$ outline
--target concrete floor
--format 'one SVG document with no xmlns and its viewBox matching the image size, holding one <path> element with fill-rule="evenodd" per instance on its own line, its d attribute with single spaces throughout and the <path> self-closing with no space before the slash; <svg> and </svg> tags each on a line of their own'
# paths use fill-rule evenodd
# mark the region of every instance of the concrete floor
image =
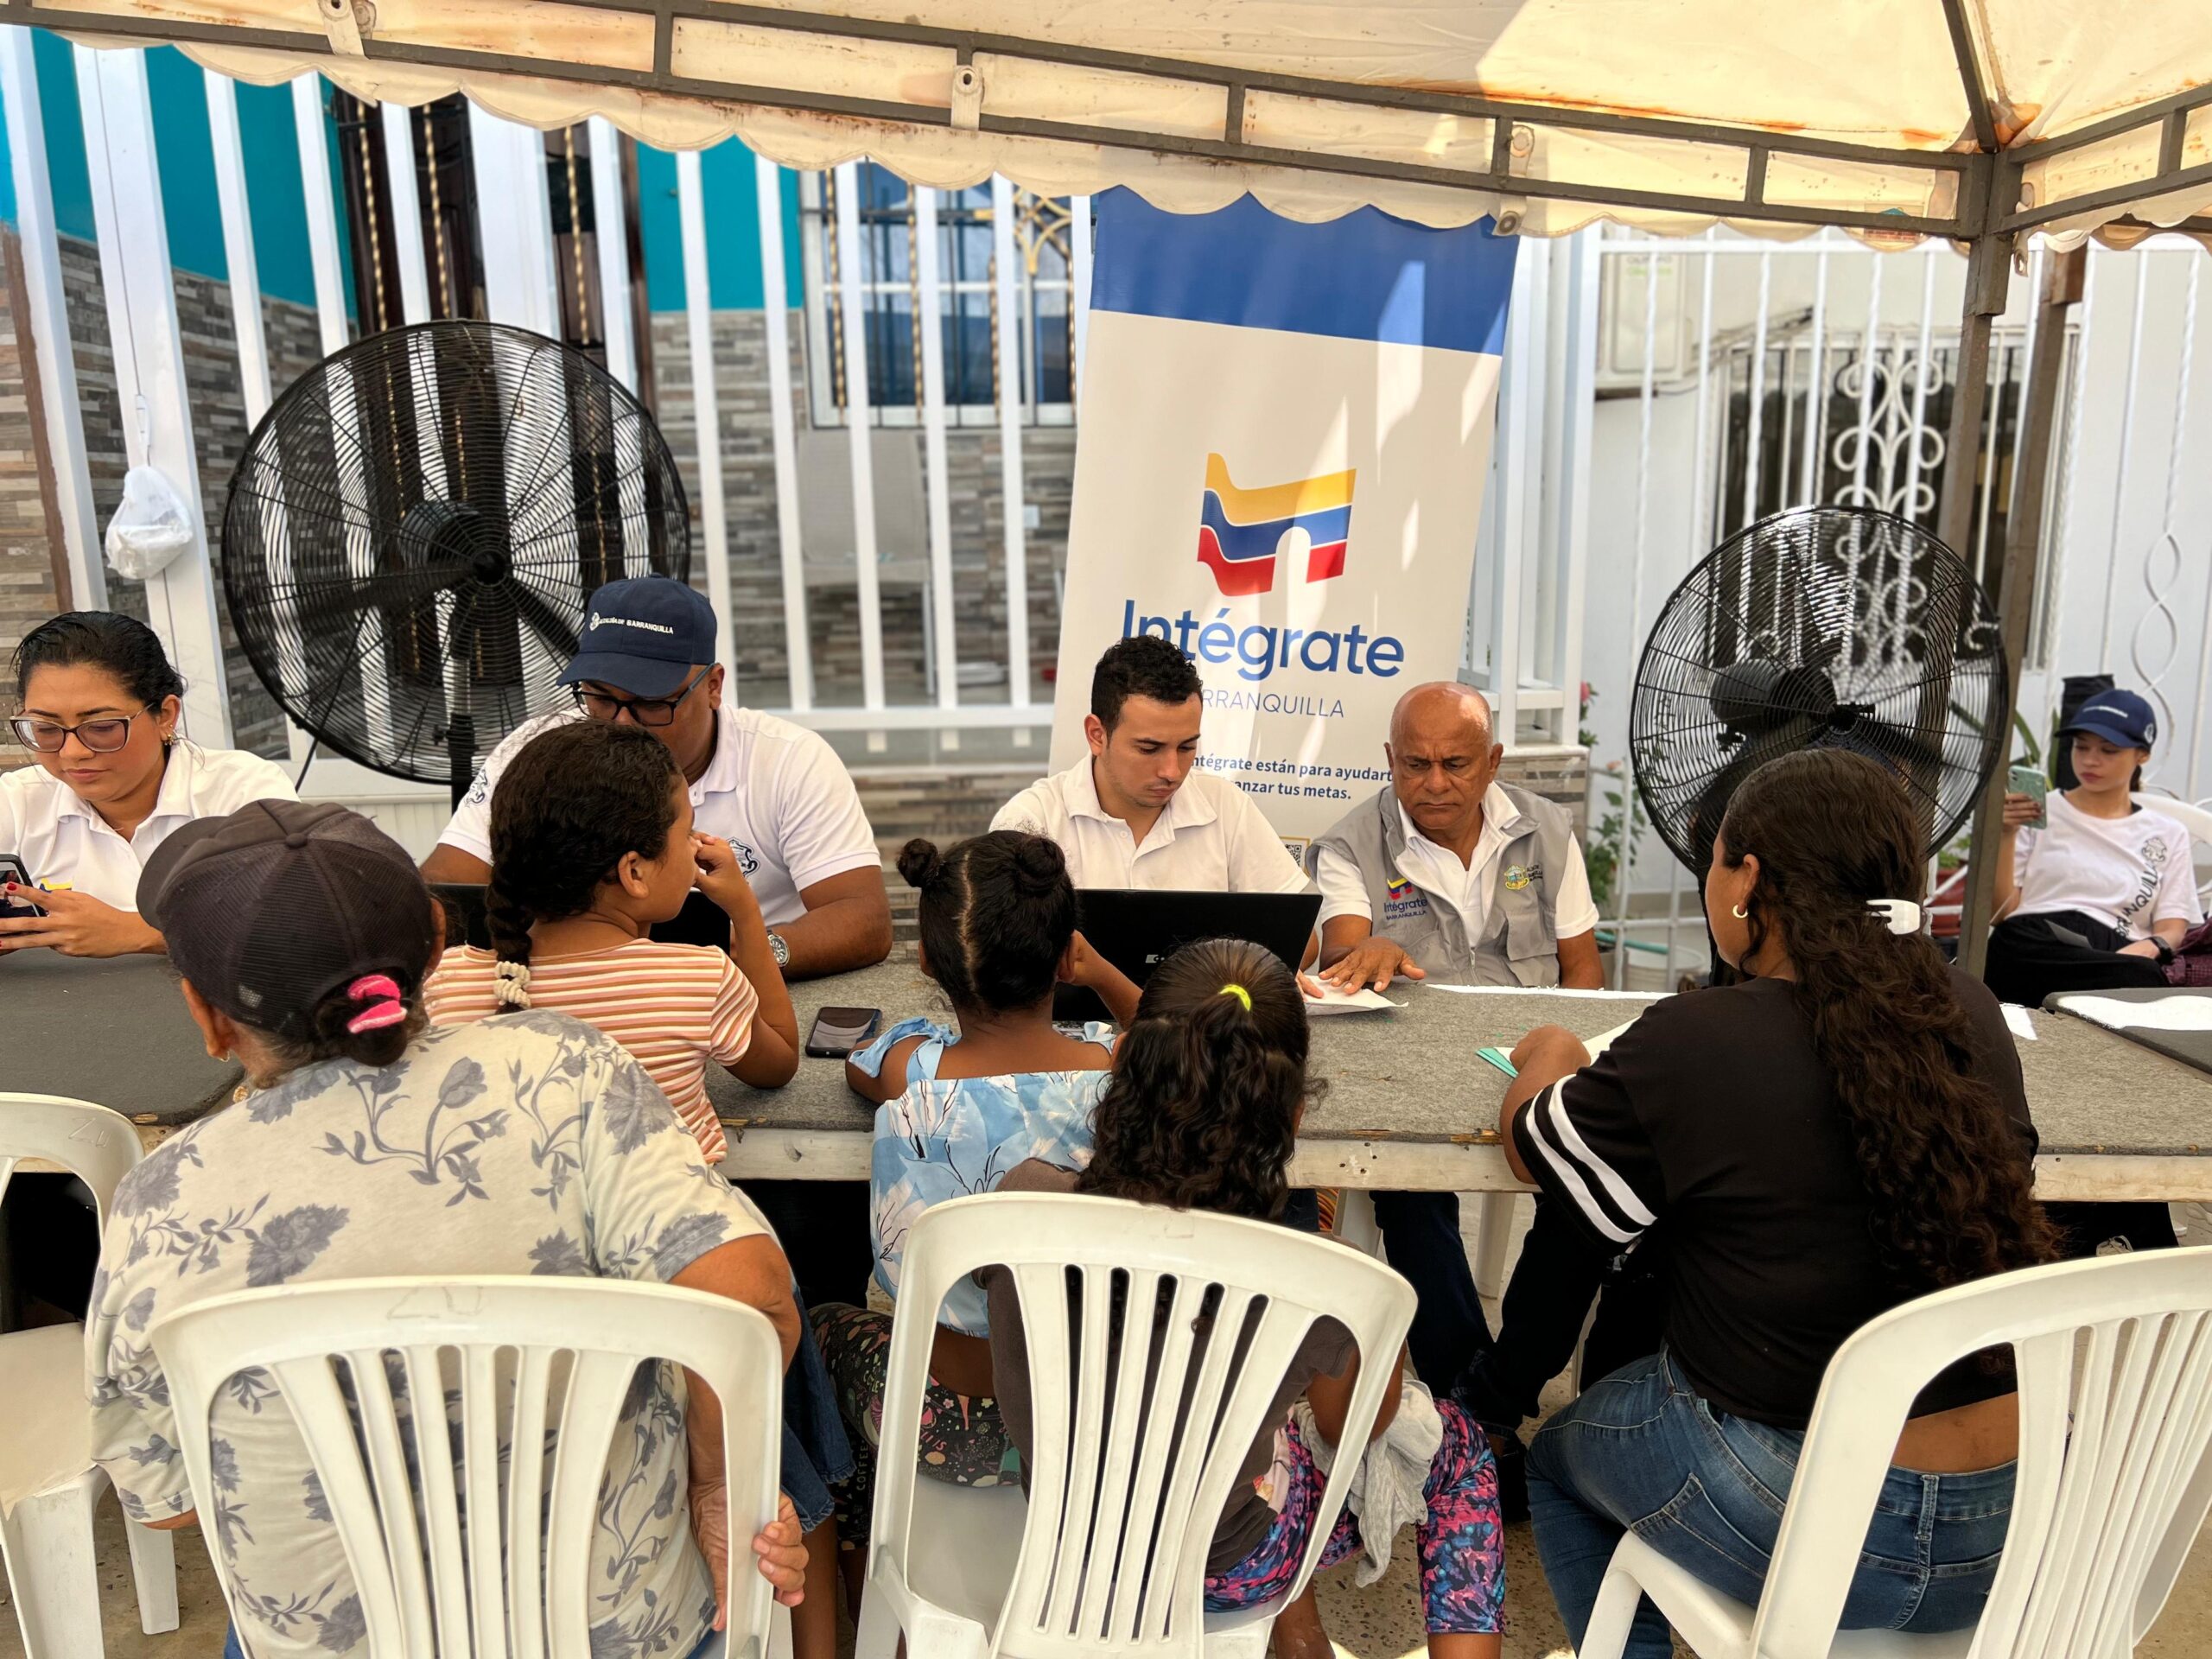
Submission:
<svg viewBox="0 0 2212 1659">
<path fill-rule="evenodd" d="M 108 1659 L 219 1659 L 226 1619 L 213 1569 L 197 1532 L 178 1533 L 176 1552 L 181 1627 L 166 1636 L 147 1637 L 139 1629 L 119 1512 L 111 1494 L 103 1500 L 96 1524 Z M 1352 1561 L 1319 1576 L 1318 1593 L 1324 1623 L 1342 1659 L 1413 1659 L 1425 1651 L 1414 1555 L 1410 1533 L 1401 1538 L 1386 1577 L 1363 1592 L 1355 1587 Z M 1507 1529 L 1508 1628 L 1503 1646 L 1504 1659 L 1572 1659 L 1566 1636 L 1542 1578 L 1529 1528 L 1525 1522 Z M 2212 1651 L 2212 1552 L 2205 1547 L 2212 1525 L 2208 1524 L 2178 1580 L 2162 1617 L 2136 1651 L 2139 1659 L 2197 1659 Z M 4 1581 L 0 1581 L 0 1659 L 23 1659 L 23 1650 Z M 1565 1403 L 1570 1392 L 1563 1376 L 1545 1395 L 1546 1412 Z M 96 1656 L 68 1655 L 41 1659 L 97 1659 Z M 1495 1326 L 1497 1304 L 1485 1299 Z M 849 1628 L 842 1653 L 850 1653 Z"/>
</svg>

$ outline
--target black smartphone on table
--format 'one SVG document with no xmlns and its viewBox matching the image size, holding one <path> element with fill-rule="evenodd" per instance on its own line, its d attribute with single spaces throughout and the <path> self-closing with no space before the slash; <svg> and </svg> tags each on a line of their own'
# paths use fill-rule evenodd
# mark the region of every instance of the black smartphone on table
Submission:
<svg viewBox="0 0 2212 1659">
<path fill-rule="evenodd" d="M 818 1011 L 804 1043 L 804 1052 L 809 1057 L 837 1059 L 847 1058 L 873 1038 L 881 1020 L 880 1009 L 854 1007 L 825 1007 Z"/>
<path fill-rule="evenodd" d="M 21 887 L 35 889 L 35 886 L 21 858 L 15 854 L 0 854 L 0 890 L 10 881 Z M 3 891 L 0 891 L 0 916 L 12 918 L 31 917 L 44 914 L 42 907 L 25 899 L 8 900 Z"/>
</svg>

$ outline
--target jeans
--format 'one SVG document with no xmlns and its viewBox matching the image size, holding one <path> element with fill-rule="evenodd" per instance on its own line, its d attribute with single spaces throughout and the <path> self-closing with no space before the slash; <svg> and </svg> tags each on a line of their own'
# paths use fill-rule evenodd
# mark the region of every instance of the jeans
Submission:
<svg viewBox="0 0 2212 1659">
<path fill-rule="evenodd" d="M 1759 1599 L 1804 1436 L 1716 1411 L 1688 1385 L 1665 1349 L 1599 1381 L 1545 1424 L 1527 1457 L 1529 1499 L 1539 1557 L 1572 1641 L 1580 1646 L 1615 1545 L 1628 1530 L 1720 1592 L 1750 1605 Z M 1979 1619 L 1999 1563 L 2012 1507 L 2013 1464 L 1984 1471 L 1940 1476 L 1891 1467 L 1878 1497 L 1840 1626 L 1930 1633 L 1968 1628 Z M 1640 1607 L 1627 1650 L 1630 1659 L 1669 1659 L 1673 1650 L 1666 1624 L 1647 1600 Z"/>
</svg>

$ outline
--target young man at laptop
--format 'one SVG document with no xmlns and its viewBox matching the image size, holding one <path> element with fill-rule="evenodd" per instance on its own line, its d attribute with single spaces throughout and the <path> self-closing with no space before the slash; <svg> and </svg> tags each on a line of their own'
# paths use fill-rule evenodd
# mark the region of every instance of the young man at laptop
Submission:
<svg viewBox="0 0 2212 1659">
<path fill-rule="evenodd" d="M 1074 766 L 1028 787 L 999 810 L 989 828 L 1039 834 L 1059 844 L 1077 888 L 1127 888 L 1228 893 L 1294 893 L 1306 889 L 1306 875 L 1256 806 L 1234 782 L 1195 767 L 1203 712 L 1200 679 L 1190 658 L 1168 639 L 1141 635 L 1121 639 L 1105 652 L 1094 670 L 1090 712 L 1083 722 L 1090 752 Z"/>
<path fill-rule="evenodd" d="M 1594 931 L 1599 918 L 1568 814 L 1554 803 L 1497 779 L 1503 756 L 1486 700 L 1471 687 L 1441 681 L 1408 690 L 1394 710 L 1385 753 L 1391 781 L 1315 842 L 1316 876 L 1322 893 L 1320 977 L 1346 990 L 1387 986 L 1394 977 L 1502 987 L 1599 988 L 1603 982 Z M 1503 1299 L 1501 1335 L 1493 1343 L 1466 1260 L 1456 1194 L 1375 1192 L 1373 1201 L 1390 1263 L 1415 1286 L 1421 1302 L 1408 1344 L 1416 1370 L 1438 1392 L 1450 1390 L 1490 1432 L 1500 1461 L 1501 1499 L 1510 1515 L 1526 1507 L 1517 1425 L 1536 1409 L 1539 1390 L 1567 1362 L 1606 1264 L 1572 1219 L 1538 1199 L 1536 1217 Z"/>
</svg>

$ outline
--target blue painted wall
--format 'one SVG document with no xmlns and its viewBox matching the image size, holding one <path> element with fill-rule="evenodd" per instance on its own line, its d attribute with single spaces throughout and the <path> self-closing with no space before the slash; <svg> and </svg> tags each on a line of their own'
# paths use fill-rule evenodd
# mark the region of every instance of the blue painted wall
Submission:
<svg viewBox="0 0 2212 1659">
<path fill-rule="evenodd" d="M 147 67 L 170 258 L 176 268 L 222 280 L 227 277 L 202 70 L 172 47 L 149 51 Z M 313 287 L 289 89 L 238 87 L 241 131 L 259 276 L 264 295 L 311 304 Z M 49 178 L 58 228 L 62 234 L 91 241 L 95 227 L 72 49 L 62 38 L 40 29 L 33 33 Z M 0 139 L 0 221 L 16 222 L 16 202 L 4 136 Z"/>
<path fill-rule="evenodd" d="M 223 280 L 227 278 L 202 71 L 173 47 L 149 52 L 148 72 L 171 262 L 177 268 Z M 264 295 L 308 305 L 315 299 L 290 89 L 238 86 L 240 125 L 259 279 Z M 763 301 L 756 172 L 753 153 L 734 138 L 704 153 L 702 165 L 712 306 L 718 309 L 759 309 Z M 62 38 L 42 30 L 34 32 L 49 175 L 58 227 L 63 234 L 89 240 L 96 235 L 72 50 Z M 674 155 L 640 145 L 638 163 L 648 306 L 655 311 L 682 311 L 686 302 Z M 798 177 L 780 171 L 787 290 L 795 303 L 803 291 Z M 3 132 L 0 134 L 0 222 L 15 222 L 15 199 Z M 349 315 L 353 310 L 346 227 L 342 212 L 338 224 Z M 326 123 L 334 193 L 340 191 L 335 124 Z"/>
<path fill-rule="evenodd" d="M 762 267 L 758 232 L 759 197 L 754 156 L 734 138 L 702 153 L 702 178 L 709 266 L 710 304 L 715 309 L 760 309 L 763 303 Z M 675 156 L 641 144 L 638 151 L 640 213 L 648 304 L 653 311 L 681 311 L 686 303 Z M 781 173 L 787 295 L 795 304 L 804 291 L 797 175 L 785 168 Z"/>
</svg>

